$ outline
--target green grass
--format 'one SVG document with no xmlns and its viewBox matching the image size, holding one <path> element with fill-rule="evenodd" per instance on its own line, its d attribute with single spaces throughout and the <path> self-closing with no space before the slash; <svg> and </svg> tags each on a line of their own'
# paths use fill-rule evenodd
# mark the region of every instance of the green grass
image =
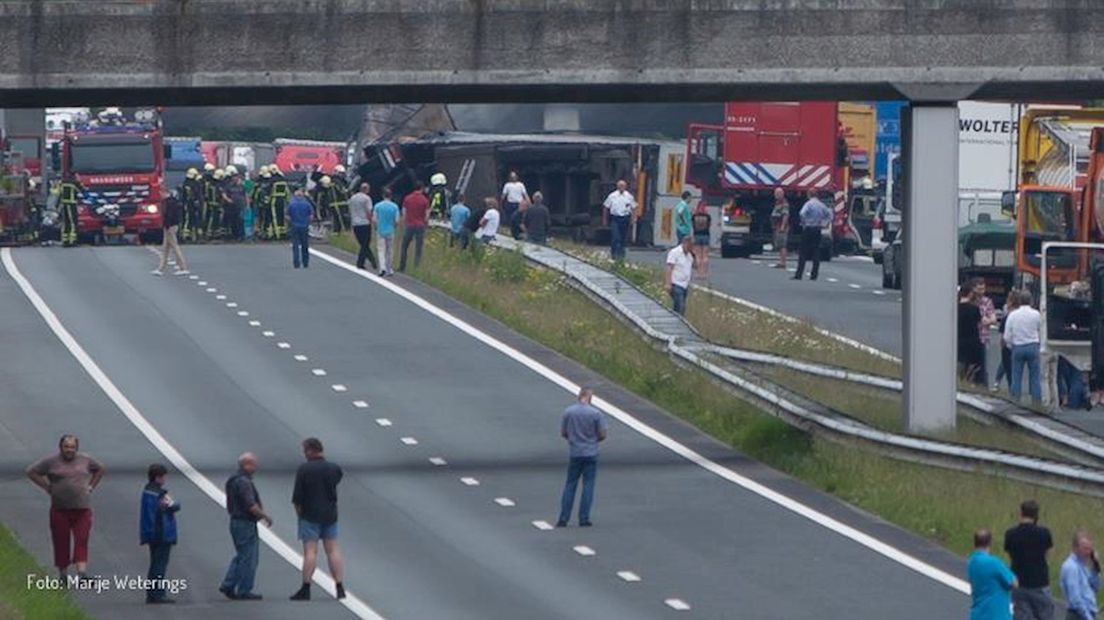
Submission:
<svg viewBox="0 0 1104 620">
<path fill-rule="evenodd" d="M 532 267 L 516 252 L 488 248 L 479 253 L 447 249 L 443 235 L 434 230 L 428 237 L 423 265 L 409 274 L 580 363 L 744 453 L 858 507 L 942 545 L 963 557 L 971 551 L 973 529 L 986 526 L 999 535 L 1016 520 L 1016 509 L 1022 500 L 1033 497 L 1043 505 L 1043 523 L 1053 530 L 1058 547 L 1050 565 L 1055 575 L 1064 551 L 1062 543 L 1076 528 L 1093 527 L 1102 507 L 1100 500 L 985 474 L 952 471 L 897 461 L 865 450 L 816 438 L 792 427 L 737 398 L 702 371 L 681 367 L 599 306 L 572 288 L 560 274 Z M 336 247 L 355 250 L 355 241 L 346 237 L 333 239 Z"/>
<path fill-rule="evenodd" d="M 0 620 L 36 620 L 40 619 L 61 620 L 85 620 L 90 617 L 63 591 L 45 591 L 27 588 L 27 578 L 28 574 L 48 575 L 53 573 L 39 566 L 34 560 L 19 544 L 10 530 L 0 525 Z"/>
</svg>

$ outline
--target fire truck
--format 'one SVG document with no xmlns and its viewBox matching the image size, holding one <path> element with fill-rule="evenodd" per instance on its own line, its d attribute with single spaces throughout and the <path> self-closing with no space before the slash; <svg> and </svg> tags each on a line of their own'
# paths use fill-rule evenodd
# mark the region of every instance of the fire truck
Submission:
<svg viewBox="0 0 1104 620">
<path fill-rule="evenodd" d="M 161 203 L 169 191 L 164 182 L 165 162 L 171 155 L 163 141 L 160 115 L 155 109 L 137 110 L 133 119 L 126 119 L 118 108 L 107 108 L 90 121 L 77 124 L 66 124 L 61 140 L 55 147 L 54 153 L 59 159 L 63 178 L 74 177 L 83 187 L 78 208 L 78 232 L 82 239 L 100 242 L 110 239 L 135 238 L 140 242 L 160 242 L 162 225 Z"/>
<path fill-rule="evenodd" d="M 721 253 L 724 257 L 747 256 L 761 252 L 772 237 L 770 216 L 773 206 L 773 191 L 782 187 L 792 208 L 803 204 L 808 190 L 815 189 L 833 197 L 825 201 L 836 215 L 822 241 L 821 260 L 830 259 L 835 245 L 847 237 L 851 227 L 846 206 L 850 180 L 848 148 L 839 118 L 839 107 L 837 102 L 731 102 L 726 104 L 724 126 L 693 124 L 688 128 L 686 183 L 700 188 L 707 205 L 722 207 Z M 791 217 L 791 230 L 796 230 L 796 218 Z M 790 234 L 791 243 L 796 244 L 798 235 Z"/>
</svg>

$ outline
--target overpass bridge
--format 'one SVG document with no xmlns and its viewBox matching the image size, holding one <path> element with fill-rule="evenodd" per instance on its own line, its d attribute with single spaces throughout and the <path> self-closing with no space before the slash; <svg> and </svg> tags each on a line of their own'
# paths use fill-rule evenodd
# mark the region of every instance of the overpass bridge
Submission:
<svg viewBox="0 0 1104 620">
<path fill-rule="evenodd" d="M 932 431 L 954 424 L 956 235 L 957 173 L 957 99 L 1073 100 L 1104 97 L 1104 5 L 1093 0 L 694 0 L 288 0 L 241 2 L 229 0 L 7 0 L 0 2 L 0 108 L 75 105 L 223 105 L 425 101 L 462 102 L 717 101 L 744 99 L 910 99 L 903 159 L 909 180 L 906 238 L 904 337 L 906 419 L 915 432 Z"/>
</svg>

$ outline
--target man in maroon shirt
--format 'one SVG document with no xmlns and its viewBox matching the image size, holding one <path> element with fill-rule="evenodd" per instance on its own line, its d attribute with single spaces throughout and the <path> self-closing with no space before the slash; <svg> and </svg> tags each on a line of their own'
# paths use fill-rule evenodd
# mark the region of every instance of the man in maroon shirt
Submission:
<svg viewBox="0 0 1104 620">
<path fill-rule="evenodd" d="M 408 247 L 413 239 L 415 242 L 415 252 L 414 263 L 416 267 L 420 264 L 428 218 L 429 201 L 425 194 L 423 182 L 416 182 L 414 190 L 405 196 L 401 205 L 404 228 L 400 257 L 399 272 L 405 271 Z"/>
</svg>

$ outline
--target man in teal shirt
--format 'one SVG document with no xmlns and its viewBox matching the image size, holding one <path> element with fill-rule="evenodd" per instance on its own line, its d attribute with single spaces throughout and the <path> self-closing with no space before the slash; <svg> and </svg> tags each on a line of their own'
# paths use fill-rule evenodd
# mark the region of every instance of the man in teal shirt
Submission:
<svg viewBox="0 0 1104 620">
<path fill-rule="evenodd" d="M 967 571 L 972 593 L 970 620 L 1011 620 L 1011 590 L 1017 585 L 1015 575 L 1000 559 L 990 554 L 991 534 L 987 529 L 978 529 L 974 535 L 974 551 L 968 559 Z"/>
<path fill-rule="evenodd" d="M 675 216 L 676 234 L 677 240 L 676 245 L 681 243 L 682 239 L 691 233 L 691 211 L 688 202 L 692 194 L 688 191 L 684 191 L 681 196 L 681 201 L 675 206 Z"/>
<path fill-rule="evenodd" d="M 392 259 L 396 224 L 399 214 L 399 206 L 392 201 L 392 189 L 386 186 L 383 190 L 383 200 L 375 205 L 373 209 L 373 219 L 377 228 L 377 246 L 380 264 L 380 276 L 393 276 Z"/>
</svg>

